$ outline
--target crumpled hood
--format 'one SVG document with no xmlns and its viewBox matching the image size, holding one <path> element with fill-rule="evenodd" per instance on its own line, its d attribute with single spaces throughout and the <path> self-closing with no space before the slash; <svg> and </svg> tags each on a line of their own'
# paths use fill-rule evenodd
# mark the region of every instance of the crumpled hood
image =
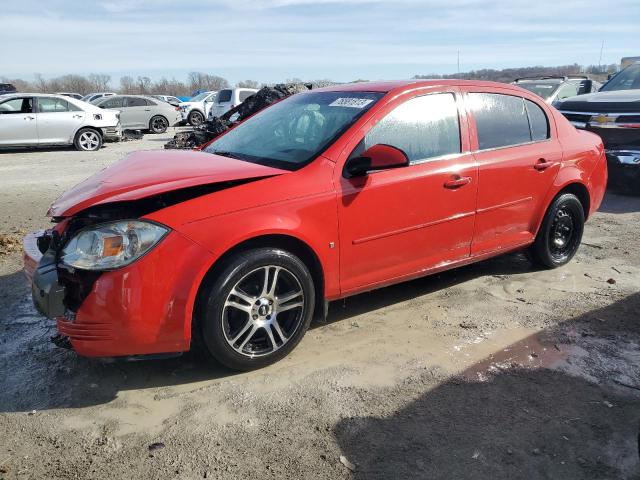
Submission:
<svg viewBox="0 0 640 480">
<path fill-rule="evenodd" d="M 69 217 L 91 206 L 113 202 L 130 201 L 185 188 L 217 183 L 278 175 L 289 173 L 288 171 L 264 166 L 230 158 L 197 151 L 142 151 L 131 154 L 115 164 L 97 173 L 64 193 L 54 201 L 47 214 L 54 217 Z"/>
</svg>

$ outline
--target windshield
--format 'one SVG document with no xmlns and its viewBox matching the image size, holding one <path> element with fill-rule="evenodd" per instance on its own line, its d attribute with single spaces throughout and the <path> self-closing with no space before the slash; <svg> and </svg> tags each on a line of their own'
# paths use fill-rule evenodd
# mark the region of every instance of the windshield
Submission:
<svg viewBox="0 0 640 480">
<path fill-rule="evenodd" d="M 560 84 L 538 83 L 517 83 L 517 86 L 521 87 L 534 93 L 546 100 L 551 97 L 558 88 Z"/>
<path fill-rule="evenodd" d="M 210 96 L 210 92 L 203 92 L 193 97 L 188 101 L 192 102 L 196 102 L 204 100 L 209 94 Z"/>
<path fill-rule="evenodd" d="M 295 170 L 302 167 L 317 156 L 383 96 L 383 93 L 361 92 L 312 92 L 292 96 L 260 112 L 210 144 L 205 151 L 287 170 Z"/>
<path fill-rule="evenodd" d="M 640 63 L 629 66 L 620 72 L 601 88 L 600 91 L 612 91 L 619 90 L 640 89 Z"/>
</svg>

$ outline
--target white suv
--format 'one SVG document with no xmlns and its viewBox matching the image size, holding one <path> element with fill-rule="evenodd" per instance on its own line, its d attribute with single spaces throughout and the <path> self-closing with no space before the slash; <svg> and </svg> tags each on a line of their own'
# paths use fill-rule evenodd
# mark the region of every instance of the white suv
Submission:
<svg viewBox="0 0 640 480">
<path fill-rule="evenodd" d="M 214 102 L 208 113 L 208 118 L 219 117 L 231 109 L 235 107 L 254 94 L 258 91 L 257 89 L 247 88 L 233 88 L 229 89 L 224 89 L 219 91 L 217 97 Z"/>
<path fill-rule="evenodd" d="M 201 124 L 205 119 L 215 100 L 218 93 L 217 91 L 207 91 L 199 94 L 189 100 L 189 101 L 180 103 L 179 107 L 184 121 L 194 126 Z"/>
</svg>

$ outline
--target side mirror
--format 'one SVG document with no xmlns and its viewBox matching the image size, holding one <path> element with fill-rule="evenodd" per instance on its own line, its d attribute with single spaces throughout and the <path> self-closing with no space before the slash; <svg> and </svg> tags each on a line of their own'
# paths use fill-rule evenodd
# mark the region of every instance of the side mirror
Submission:
<svg viewBox="0 0 640 480">
<path fill-rule="evenodd" d="M 346 178 L 352 178 L 366 175 L 372 171 L 403 167 L 408 166 L 409 162 L 407 155 L 401 149 L 385 144 L 376 144 L 364 151 L 360 156 L 349 159 L 344 167 L 343 176 Z"/>
</svg>

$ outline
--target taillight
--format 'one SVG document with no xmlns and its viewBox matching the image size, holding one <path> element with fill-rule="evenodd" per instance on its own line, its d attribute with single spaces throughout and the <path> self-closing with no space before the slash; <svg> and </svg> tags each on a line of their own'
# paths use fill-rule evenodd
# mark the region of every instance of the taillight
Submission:
<svg viewBox="0 0 640 480">
<path fill-rule="evenodd" d="M 178 106 L 176 106 L 175 109 L 177 111 L 181 111 L 181 108 Z"/>
</svg>

